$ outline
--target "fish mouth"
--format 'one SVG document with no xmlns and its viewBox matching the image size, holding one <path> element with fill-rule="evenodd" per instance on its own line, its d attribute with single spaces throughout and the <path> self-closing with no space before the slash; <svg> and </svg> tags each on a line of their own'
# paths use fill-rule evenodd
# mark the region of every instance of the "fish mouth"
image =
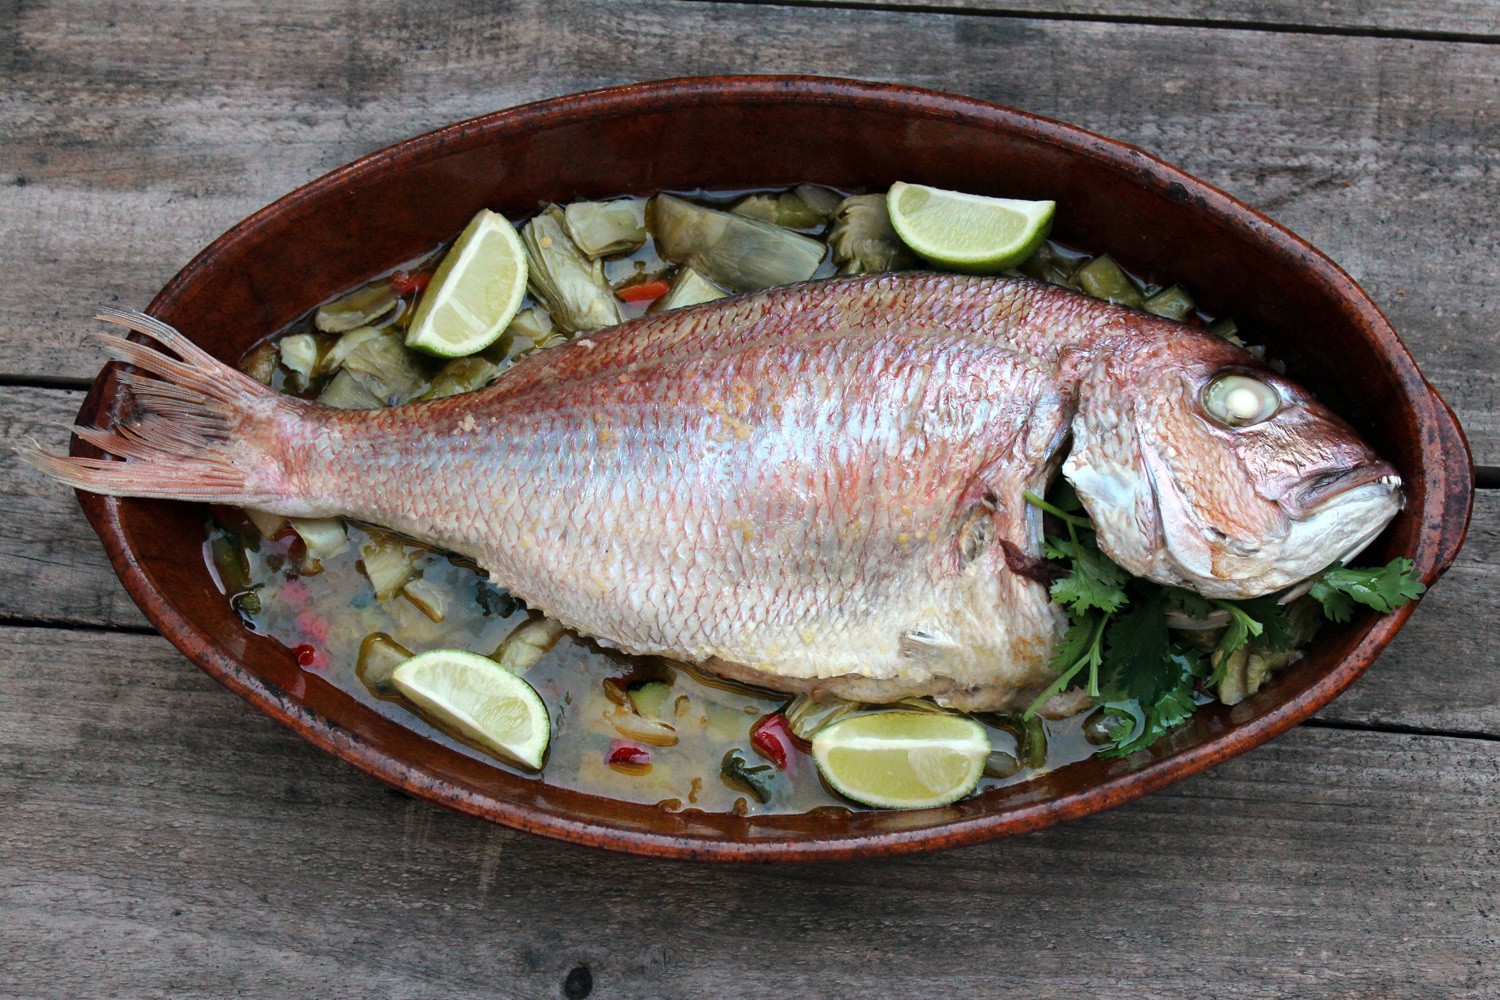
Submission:
<svg viewBox="0 0 1500 1000">
<path fill-rule="evenodd" d="M 1385 460 L 1376 460 L 1340 469 L 1319 472 L 1305 478 L 1292 488 L 1282 503 L 1283 509 L 1294 518 L 1302 518 L 1318 511 L 1334 500 L 1356 489 L 1372 485 L 1382 486 L 1392 492 L 1399 490 L 1403 481 L 1394 468 Z"/>
</svg>

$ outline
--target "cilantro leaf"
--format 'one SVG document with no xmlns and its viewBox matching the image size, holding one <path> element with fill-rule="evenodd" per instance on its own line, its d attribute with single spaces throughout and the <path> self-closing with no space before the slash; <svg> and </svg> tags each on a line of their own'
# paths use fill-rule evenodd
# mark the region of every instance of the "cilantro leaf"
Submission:
<svg viewBox="0 0 1500 1000">
<path fill-rule="evenodd" d="M 1102 657 L 1102 635 L 1110 615 L 1086 614 L 1072 619 L 1062 639 L 1049 662 L 1048 669 L 1056 672 L 1057 676 L 1026 710 L 1024 717 L 1028 719 L 1052 696 L 1067 688 L 1084 667 L 1088 666 L 1092 677 L 1096 676 Z"/>
<path fill-rule="evenodd" d="M 1068 539 L 1048 538 L 1043 549 L 1049 558 L 1071 561 L 1069 573 L 1050 587 L 1052 599 L 1065 607 L 1072 616 L 1095 609 L 1109 613 L 1117 611 L 1129 601 L 1124 589 L 1129 577 L 1126 571 L 1102 554 L 1090 536 L 1079 537 L 1071 531 Z"/>
<path fill-rule="evenodd" d="M 1106 655 L 1102 695 L 1111 700 L 1137 699 L 1147 705 L 1179 681 L 1179 673 L 1170 660 L 1169 637 L 1164 614 L 1165 595 L 1154 589 L 1147 597 L 1113 619 L 1105 632 Z"/>
<path fill-rule="evenodd" d="M 1109 758 L 1123 757 L 1149 747 L 1168 732 L 1188 720 L 1198 707 L 1191 683 L 1172 687 L 1148 705 L 1143 705 L 1143 721 L 1133 738 L 1100 751 L 1099 756 Z"/>
<path fill-rule="evenodd" d="M 1351 618 L 1355 609 L 1355 604 L 1350 596 L 1336 589 L 1325 585 L 1320 582 L 1313 585 L 1309 592 L 1319 603 L 1323 610 L 1324 615 L 1329 621 L 1346 622 Z"/>
<path fill-rule="evenodd" d="M 1309 592 L 1322 606 L 1327 617 L 1335 621 L 1347 621 L 1353 612 L 1355 603 L 1364 605 L 1382 613 L 1387 613 L 1421 596 L 1426 588 L 1414 573 L 1414 565 L 1409 558 L 1398 558 L 1381 568 L 1349 568 L 1336 563 L 1317 577 Z"/>
<path fill-rule="evenodd" d="M 1233 603 L 1262 626 L 1257 636 L 1256 648 L 1276 652 L 1292 651 L 1296 644 L 1296 630 L 1288 607 L 1280 603 L 1278 596 L 1273 594 Z"/>
<path fill-rule="evenodd" d="M 1162 587 L 1169 606 L 1178 610 L 1188 617 L 1197 620 L 1207 619 L 1217 608 L 1213 601 L 1194 592 L 1179 587 Z"/>
</svg>

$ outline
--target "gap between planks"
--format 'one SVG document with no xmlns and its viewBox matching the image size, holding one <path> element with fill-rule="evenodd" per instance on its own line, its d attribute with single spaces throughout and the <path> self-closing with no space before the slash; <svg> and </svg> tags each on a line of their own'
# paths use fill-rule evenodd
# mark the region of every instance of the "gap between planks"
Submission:
<svg viewBox="0 0 1500 1000">
<path fill-rule="evenodd" d="M 1112 13 L 1100 10 L 1088 11 L 1049 10 L 996 5 L 907 2 L 900 0 L 677 0 L 682 3 L 886 12 L 890 13 L 1115 24 L 1189 29 L 1230 30 L 1295 35 L 1314 35 L 1490 45 L 1500 44 L 1500 35 L 1469 31 L 1364 25 L 1310 24 L 1230 17 L 1221 18 L 1178 16 L 1138 13 Z"/>
</svg>

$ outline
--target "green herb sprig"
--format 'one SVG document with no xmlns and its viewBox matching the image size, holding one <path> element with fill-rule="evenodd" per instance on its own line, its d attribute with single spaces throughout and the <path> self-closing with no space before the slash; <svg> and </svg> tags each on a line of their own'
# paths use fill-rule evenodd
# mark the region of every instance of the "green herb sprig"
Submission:
<svg viewBox="0 0 1500 1000">
<path fill-rule="evenodd" d="M 1024 713 L 1029 719 L 1046 700 L 1068 688 L 1083 687 L 1096 705 L 1115 708 L 1119 720 L 1110 734 L 1114 742 L 1100 751 L 1100 756 L 1121 757 L 1146 748 L 1189 719 L 1198 706 L 1210 699 L 1202 691 L 1220 684 L 1233 654 L 1245 648 L 1267 653 L 1287 653 L 1310 637 L 1278 593 L 1240 602 L 1210 598 L 1179 588 L 1162 586 L 1131 576 L 1100 551 L 1092 525 L 1073 490 L 1063 482 L 1044 500 L 1028 492 L 1025 500 L 1057 519 L 1066 534 L 1046 537 L 1043 552 L 1067 571 L 1049 590 L 1070 621 L 1049 665 L 1057 676 Z M 1316 576 L 1308 592 L 1328 620 L 1347 621 L 1358 604 L 1385 613 L 1421 596 L 1426 587 L 1415 577 L 1411 560 L 1400 557 L 1383 567 L 1353 568 L 1336 564 Z M 1229 619 L 1211 652 L 1182 631 L 1167 628 L 1168 608 L 1197 620 L 1226 612 Z"/>
</svg>

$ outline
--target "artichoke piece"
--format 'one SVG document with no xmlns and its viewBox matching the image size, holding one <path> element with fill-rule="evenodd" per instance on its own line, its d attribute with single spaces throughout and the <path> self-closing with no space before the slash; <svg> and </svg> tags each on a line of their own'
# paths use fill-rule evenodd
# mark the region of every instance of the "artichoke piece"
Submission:
<svg viewBox="0 0 1500 1000">
<path fill-rule="evenodd" d="M 361 556 L 360 567 L 371 583 L 377 600 L 387 600 L 397 595 L 415 574 L 412 558 L 401 541 L 393 536 L 371 532 L 368 543 L 361 546 Z"/>
<path fill-rule="evenodd" d="M 1240 336 L 1236 322 L 1232 319 L 1227 317 L 1215 321 L 1208 326 L 1208 332 L 1237 346 L 1245 347 L 1246 343 Z M 1263 346 L 1260 353 L 1264 354 Z"/>
<path fill-rule="evenodd" d="M 239 370 L 265 385 L 271 385 L 273 380 L 280 352 L 275 344 L 265 343 L 251 351 L 240 363 Z"/>
<path fill-rule="evenodd" d="M 359 409 L 396 405 L 413 399 L 428 387 L 427 375 L 413 354 L 405 348 L 402 335 L 394 331 L 377 331 L 375 336 L 362 339 L 343 359 L 341 368 L 318 399 L 321 403 L 338 408 Z"/>
<path fill-rule="evenodd" d="M 326 406 L 342 409 L 376 409 L 384 405 L 380 397 L 366 388 L 348 372 L 340 371 L 333 378 L 318 397 L 318 401 Z"/>
<path fill-rule="evenodd" d="M 562 624 L 552 619 L 540 617 L 530 619 L 516 627 L 501 643 L 493 657 L 502 666 L 517 674 L 523 674 L 538 662 L 558 642 L 564 631 Z"/>
<path fill-rule="evenodd" d="M 603 202 L 575 202 L 564 208 L 564 220 L 568 234 L 583 253 L 594 259 L 634 250 L 644 245 L 646 234 L 644 215 L 644 203 L 634 198 Z"/>
<path fill-rule="evenodd" d="M 355 672 L 374 694 L 384 697 L 396 694 L 390 678 L 395 669 L 412 656 L 412 652 L 398 643 L 386 633 L 376 632 L 366 636 L 360 647 Z"/>
<path fill-rule="evenodd" d="M 324 345 L 320 339 L 311 334 L 303 333 L 285 337 L 279 344 L 279 353 L 281 362 L 296 378 L 300 385 L 304 387 L 310 383 L 324 349 Z"/>
<path fill-rule="evenodd" d="M 537 305 L 519 312 L 495 346 L 482 355 L 498 364 L 507 365 L 536 349 L 550 347 L 568 340 L 567 334 L 554 324 L 551 315 L 545 310 Z"/>
<path fill-rule="evenodd" d="M 425 615 L 435 623 L 442 623 L 451 609 L 453 594 L 451 590 L 419 576 L 406 582 L 402 588 L 402 595 L 419 609 Z"/>
<path fill-rule="evenodd" d="M 857 711 L 862 707 L 860 703 L 838 699 L 820 701 L 806 694 L 798 694 L 783 710 L 790 731 L 795 738 L 808 743 L 818 731 Z"/>
<path fill-rule="evenodd" d="M 286 516 L 256 509 L 245 508 L 244 512 L 246 516 L 254 525 L 262 537 L 269 539 L 281 533 L 288 525 L 289 520 Z"/>
<path fill-rule="evenodd" d="M 735 292 L 751 291 L 809 279 L 822 260 L 825 251 L 822 243 L 772 224 L 704 207 L 664 193 L 653 198 L 647 206 L 647 221 L 662 258 L 690 266 L 715 283 Z"/>
<path fill-rule="evenodd" d="M 674 279 L 668 292 L 654 303 L 647 311 L 652 313 L 704 303 L 725 297 L 727 293 L 709 281 L 689 266 L 683 266 Z"/>
<path fill-rule="evenodd" d="M 1075 277 L 1081 265 L 1087 258 L 1083 257 L 1071 257 L 1059 252 L 1052 244 L 1044 242 L 1034 253 L 1018 266 L 1017 270 L 1023 275 L 1081 292 Z"/>
<path fill-rule="evenodd" d="M 544 309 L 535 306 L 519 311 L 507 328 L 506 336 L 512 340 L 523 338 L 529 342 L 529 347 L 551 339 L 556 331 L 551 317 Z"/>
<path fill-rule="evenodd" d="M 395 315 L 386 316 L 399 305 L 399 297 L 387 279 L 372 283 L 319 308 L 314 316 L 314 325 L 319 331 L 339 333 L 370 325 L 384 316 L 387 323 L 395 319 Z"/>
<path fill-rule="evenodd" d="M 316 373 L 325 374 L 338 370 L 350 354 L 363 343 L 380 336 L 380 331 L 372 327 L 360 327 L 344 333 L 322 357 L 317 364 Z"/>
<path fill-rule="evenodd" d="M 746 196 L 733 204 L 729 209 L 732 214 L 778 225 L 779 194 L 760 193 Z"/>
<path fill-rule="evenodd" d="M 477 355 L 455 359 L 444 366 L 432 382 L 428 389 L 416 398 L 420 400 L 437 399 L 472 391 L 485 385 L 496 377 L 502 369 L 497 364 Z"/>
<path fill-rule="evenodd" d="M 290 525 L 304 543 L 306 556 L 303 571 L 313 573 L 321 571 L 321 561 L 344 551 L 348 544 L 344 523 L 338 518 L 290 518 Z"/>
<path fill-rule="evenodd" d="M 820 222 L 826 222 L 843 200 L 843 195 L 830 188 L 812 184 L 801 184 L 793 189 L 793 193 L 799 197 L 803 202 L 820 215 Z"/>
<path fill-rule="evenodd" d="M 1193 299 L 1181 285 L 1174 285 L 1146 299 L 1144 306 L 1145 310 L 1158 316 L 1178 321 L 1184 320 L 1193 313 L 1196 307 Z"/>
<path fill-rule="evenodd" d="M 1077 279 L 1083 292 L 1096 298 L 1138 309 L 1144 305 L 1145 297 L 1137 286 L 1116 262 L 1106 254 L 1095 258 L 1078 271 Z"/>
<path fill-rule="evenodd" d="M 869 273 L 910 269 L 919 266 L 919 260 L 902 242 L 892 226 L 884 193 L 847 197 L 836 208 L 828 240 L 841 274 Z"/>
<path fill-rule="evenodd" d="M 621 319 L 615 298 L 599 261 L 588 259 L 566 232 L 564 211 L 555 205 L 550 205 L 522 227 L 521 236 L 528 258 L 528 286 L 531 294 L 545 305 L 554 324 L 569 332 L 580 332 L 618 324 Z"/>
<path fill-rule="evenodd" d="M 812 185 L 802 185 L 792 191 L 776 194 L 766 193 L 749 195 L 737 202 L 729 211 L 734 214 L 792 229 L 815 229 L 823 225 L 840 200 L 838 193 Z"/>
</svg>

